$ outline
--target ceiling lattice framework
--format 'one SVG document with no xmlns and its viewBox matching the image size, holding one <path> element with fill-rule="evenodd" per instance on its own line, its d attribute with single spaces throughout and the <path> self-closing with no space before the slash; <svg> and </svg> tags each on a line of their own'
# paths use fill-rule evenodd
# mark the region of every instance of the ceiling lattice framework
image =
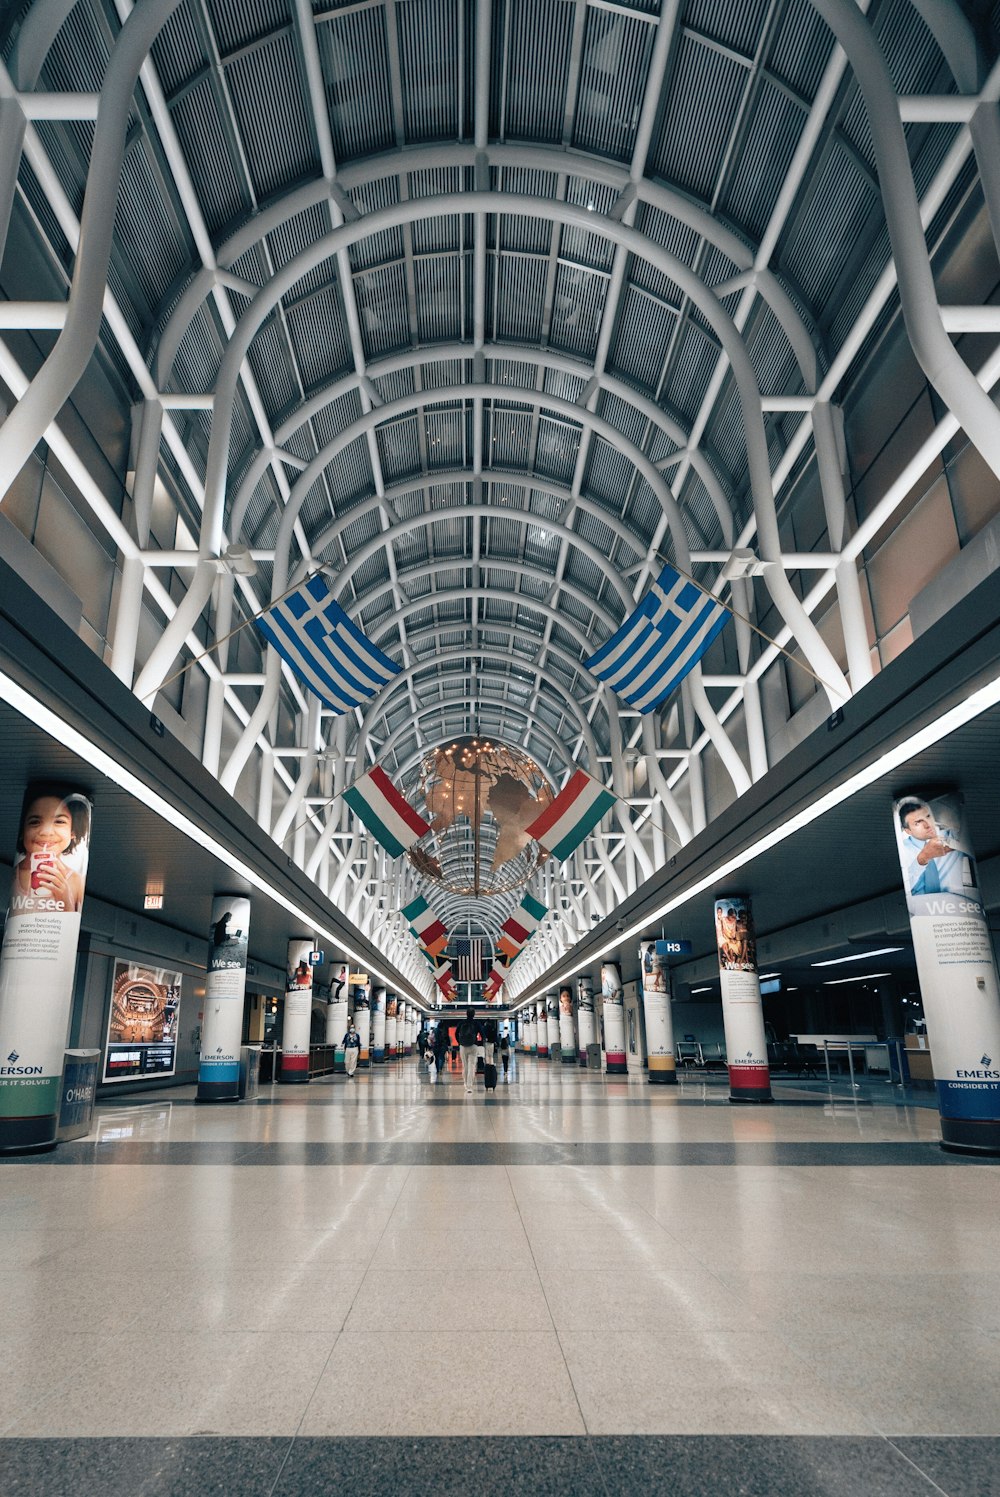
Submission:
<svg viewBox="0 0 1000 1497">
<path fill-rule="evenodd" d="M 839 0 L 232 0 L 181 0 L 157 29 L 129 113 L 99 349 L 127 400 L 142 405 L 142 439 L 198 553 L 178 554 L 179 537 L 140 536 L 139 589 L 163 626 L 162 642 L 145 662 L 114 640 L 116 668 L 146 694 L 198 640 L 209 644 L 314 564 L 331 567 L 342 604 L 405 669 L 369 712 L 337 725 L 309 710 L 296 684 L 243 639 L 216 652 L 204 757 L 238 791 L 263 742 L 278 755 L 273 829 L 287 832 L 305 803 L 309 827 L 295 854 L 359 913 L 384 868 L 323 794 L 377 757 L 405 785 L 432 744 L 474 730 L 520 744 L 558 781 L 577 762 L 628 795 L 637 758 L 668 827 L 642 836 L 616 824 L 568 874 L 566 904 L 585 922 L 648 872 L 699 823 L 689 757 L 709 742 L 739 794 L 767 765 L 726 729 L 736 702 L 749 715 L 765 645 L 746 625 L 722 636 L 706 663 L 712 698 L 697 671 L 680 711 L 645 726 L 599 691 L 581 662 L 624 618 L 664 559 L 676 559 L 710 589 L 734 544 L 782 551 L 763 585 L 737 582 L 733 601 L 846 691 L 864 684 L 860 649 L 835 662 L 812 619 L 824 563 L 791 554 L 779 526 L 792 483 L 821 441 L 813 407 L 829 404 L 896 303 L 883 280 L 891 251 L 868 105 L 830 30 Z M 3 50 L 16 91 L 99 95 L 132 0 L 41 0 L 10 18 Z M 940 99 L 990 86 L 958 5 L 872 0 L 866 17 L 898 97 Z M 26 125 L 18 195 L 67 282 L 95 135 L 94 120 L 57 110 Z M 947 194 L 973 172 L 958 114 L 940 106 L 903 114 L 914 191 L 945 215 Z M 256 577 L 218 576 L 226 547 L 250 548 Z M 51 16 L 37 68 L 24 41 L 33 11 Z M 297 779 L 281 758 L 291 741 L 306 753 Z"/>
</svg>

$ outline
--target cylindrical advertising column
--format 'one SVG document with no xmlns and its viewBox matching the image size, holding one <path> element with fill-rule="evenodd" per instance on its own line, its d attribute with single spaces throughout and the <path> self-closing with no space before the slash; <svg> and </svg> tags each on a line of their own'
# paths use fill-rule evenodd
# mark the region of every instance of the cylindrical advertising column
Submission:
<svg viewBox="0 0 1000 1497">
<path fill-rule="evenodd" d="M 523 1040 L 525 1053 L 531 1055 L 537 1055 L 537 1037 L 535 1029 L 533 1005 L 523 1010 L 522 1021 Z"/>
<path fill-rule="evenodd" d="M 929 799 L 913 793 L 894 802 L 895 827 L 939 1107 L 943 1147 L 954 1152 L 1000 1154 L 1000 987 L 988 923 L 980 894 L 977 869 L 968 834 L 963 799 L 957 792 Z"/>
<path fill-rule="evenodd" d="M 545 1009 L 547 1032 L 547 1040 L 549 1059 L 558 1060 L 560 1056 L 559 1000 L 557 992 L 550 992 L 545 995 Z"/>
<path fill-rule="evenodd" d="M 412 1055 L 414 1038 L 414 1011 L 412 1005 L 405 1003 L 403 1008 L 404 1020 L 403 1054 L 408 1057 Z"/>
<path fill-rule="evenodd" d="M 371 989 L 367 974 L 357 973 L 350 975 L 352 994 L 354 1020 L 360 1042 L 358 1070 L 370 1069 L 371 1059 L 370 1043 L 371 1039 L 371 1020 L 370 1001 Z"/>
<path fill-rule="evenodd" d="M 581 975 L 577 982 L 577 1005 L 578 1057 L 580 1066 L 587 1067 L 587 1047 L 596 1041 L 596 1027 L 593 985 L 592 979 L 587 975 Z"/>
<path fill-rule="evenodd" d="M 386 1021 L 385 1042 L 386 1058 L 394 1060 L 397 1056 L 398 1012 L 398 998 L 396 994 L 387 991 L 386 1000 Z"/>
<path fill-rule="evenodd" d="M 640 943 L 639 954 L 648 1059 L 648 1079 L 651 1084 L 677 1084 L 667 961 L 666 952 L 658 949 L 666 942 L 647 941 Z"/>
<path fill-rule="evenodd" d="M 724 1028 L 730 1086 L 730 1102 L 772 1102 L 768 1060 L 750 900 L 743 894 L 715 901 L 715 914 Z"/>
<path fill-rule="evenodd" d="M 574 1016 L 573 991 L 571 985 L 566 984 L 560 987 L 558 998 L 559 1008 L 559 1040 L 562 1063 L 576 1066 L 578 1062 L 576 1032 Z"/>
<path fill-rule="evenodd" d="M 371 999 L 371 1059 L 373 1064 L 380 1065 L 385 1062 L 386 1014 L 386 991 L 384 987 L 373 987 Z"/>
<path fill-rule="evenodd" d="M 212 903 L 197 1092 L 198 1102 L 238 1100 L 240 1055 L 243 1023 L 250 911 L 250 899 L 239 895 L 215 895 Z"/>
<path fill-rule="evenodd" d="M 343 1074 L 345 1070 L 343 1039 L 347 1029 L 348 1011 L 348 970 L 346 964 L 334 963 L 332 969 L 334 975 L 331 983 L 329 1000 L 326 1017 L 326 1029 L 325 1036 L 326 1044 L 334 1047 L 334 1074 Z"/>
<path fill-rule="evenodd" d="M 48 783 L 29 784 L 22 802 L 9 908 L 0 955 L 0 1152 L 40 1151 L 56 1146 L 63 1068 L 89 850 L 92 804 L 84 794 Z"/>
<path fill-rule="evenodd" d="M 624 992 L 619 963 L 604 963 L 601 970 L 604 1041 L 607 1075 L 627 1075 L 624 1014 Z"/>
<path fill-rule="evenodd" d="M 279 1080 L 283 1083 L 307 1083 L 309 1079 L 309 1052 L 313 983 L 313 969 L 309 959 L 314 945 L 310 940 L 294 939 L 289 942 L 282 1038 L 282 1053 Z"/>
<path fill-rule="evenodd" d="M 538 1058 L 549 1059 L 548 1029 L 547 1024 L 545 998 L 537 1000 L 535 1006 L 536 1038 L 536 1053 Z"/>
</svg>

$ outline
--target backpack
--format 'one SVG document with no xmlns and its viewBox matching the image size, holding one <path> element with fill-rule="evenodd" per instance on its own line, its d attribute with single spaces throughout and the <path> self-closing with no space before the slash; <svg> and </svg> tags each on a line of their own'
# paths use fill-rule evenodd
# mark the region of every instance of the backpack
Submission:
<svg viewBox="0 0 1000 1497">
<path fill-rule="evenodd" d="M 457 1037 L 460 1045 L 465 1046 L 476 1045 L 479 1035 L 479 1026 L 475 1020 L 465 1020 L 457 1027 Z"/>
</svg>

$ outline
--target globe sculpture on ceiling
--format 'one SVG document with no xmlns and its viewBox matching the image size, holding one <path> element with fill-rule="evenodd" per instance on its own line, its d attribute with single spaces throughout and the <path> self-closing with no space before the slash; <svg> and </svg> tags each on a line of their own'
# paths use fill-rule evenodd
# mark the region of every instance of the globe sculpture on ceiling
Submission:
<svg viewBox="0 0 1000 1497">
<path fill-rule="evenodd" d="M 543 772 L 529 756 L 515 748 L 476 737 L 461 737 L 437 748 L 422 762 L 418 778 L 432 832 L 408 854 L 419 872 L 451 893 L 485 897 L 508 893 L 525 885 L 546 857 L 525 829 L 553 801 L 553 793 Z"/>
</svg>

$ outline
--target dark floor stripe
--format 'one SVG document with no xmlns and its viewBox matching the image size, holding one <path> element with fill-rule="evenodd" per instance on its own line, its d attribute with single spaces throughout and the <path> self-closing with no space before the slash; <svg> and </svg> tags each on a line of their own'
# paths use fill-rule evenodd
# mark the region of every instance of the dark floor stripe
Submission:
<svg viewBox="0 0 1000 1497">
<path fill-rule="evenodd" d="M 1000 1161 L 946 1153 L 936 1143 L 919 1141 L 730 1143 L 724 1142 L 579 1142 L 550 1140 L 510 1143 L 447 1143 L 384 1141 L 292 1141 L 276 1143 L 114 1140 L 105 1141 L 82 1140 L 63 1144 L 54 1153 L 10 1159 L 4 1162 L 65 1165 L 152 1165 L 303 1166 L 307 1165 L 574 1166 L 828 1166 L 832 1167 L 1000 1165 Z"/>
<path fill-rule="evenodd" d="M 993 1490 L 1000 1457 L 1000 1439 L 981 1437 L 789 1437 L 785 1436 L 433 1437 L 418 1438 L 192 1438 L 69 1440 L 0 1440 L 0 1488 L 7 1497 L 291 1497 L 385 1497 L 470 1497 L 530 1497 L 607 1497 L 620 1493 L 682 1497 L 715 1497 L 728 1491 L 746 1497 L 883 1497 L 981 1497 Z"/>
</svg>

